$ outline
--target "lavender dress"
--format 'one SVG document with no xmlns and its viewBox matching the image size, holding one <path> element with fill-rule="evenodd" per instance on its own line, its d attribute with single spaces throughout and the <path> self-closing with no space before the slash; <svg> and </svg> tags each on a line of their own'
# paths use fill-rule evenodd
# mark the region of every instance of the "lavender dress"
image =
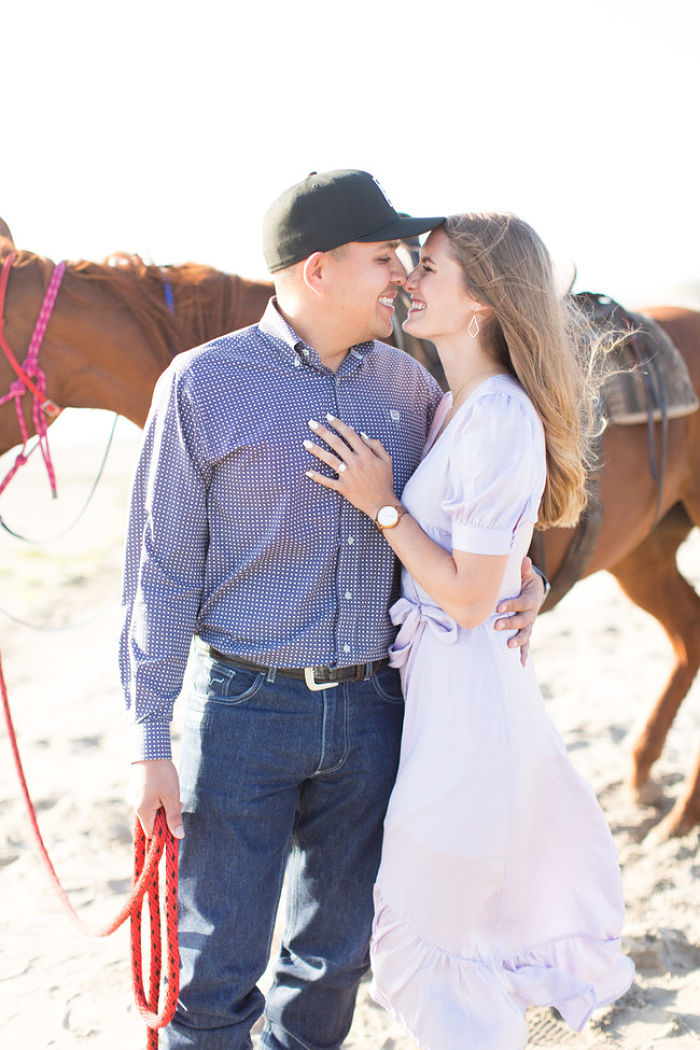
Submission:
<svg viewBox="0 0 700 1050">
<path fill-rule="evenodd" d="M 527 1044 L 526 1008 L 531 1004 L 554 1005 L 573 1029 L 581 1030 L 593 1009 L 620 996 L 631 984 L 634 965 L 619 952 L 624 907 L 615 845 L 592 790 L 573 768 L 560 737 L 547 716 L 531 665 L 521 668 L 518 650 L 507 649 L 508 632 L 493 631 L 494 614 L 475 630 L 458 627 L 404 569 L 402 598 L 391 609 L 399 629 L 391 660 L 402 671 L 406 708 L 399 772 L 386 817 L 382 858 L 375 891 L 376 914 L 372 947 L 373 997 L 396 1017 L 424 1050 L 515 1050 Z M 402 493 L 402 501 L 428 534 L 445 549 L 509 556 L 500 598 L 519 593 L 521 561 L 528 549 L 545 479 L 545 451 L 542 425 L 529 399 L 511 376 L 495 376 L 483 382 L 435 440 L 450 405 L 448 394 L 439 408 L 422 462 Z"/>
</svg>

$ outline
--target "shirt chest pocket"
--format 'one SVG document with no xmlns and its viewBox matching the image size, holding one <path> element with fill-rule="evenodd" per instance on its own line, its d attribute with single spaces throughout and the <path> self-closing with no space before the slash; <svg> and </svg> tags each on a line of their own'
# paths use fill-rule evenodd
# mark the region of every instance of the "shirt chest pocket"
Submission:
<svg viewBox="0 0 700 1050">
<path fill-rule="evenodd" d="M 370 415 L 361 428 L 369 437 L 379 439 L 392 458 L 396 489 L 400 492 L 420 461 L 426 438 L 426 419 L 425 414 L 403 406 L 392 407 L 388 405 Z"/>
</svg>

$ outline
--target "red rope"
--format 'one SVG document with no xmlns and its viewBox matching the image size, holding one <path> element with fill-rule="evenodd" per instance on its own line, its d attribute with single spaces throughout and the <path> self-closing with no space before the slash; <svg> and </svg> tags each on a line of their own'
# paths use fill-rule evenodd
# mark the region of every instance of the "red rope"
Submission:
<svg viewBox="0 0 700 1050">
<path fill-rule="evenodd" d="M 120 927 L 127 919 L 131 918 L 131 954 L 133 990 L 137 1007 L 148 1028 L 147 1050 L 156 1050 L 158 1043 L 158 1030 L 168 1024 L 174 1015 L 179 991 L 179 954 L 177 936 L 178 841 L 168 830 L 163 809 L 156 814 L 152 840 L 147 840 L 139 821 L 135 821 L 134 844 L 135 858 L 132 890 L 123 907 L 114 919 L 104 927 L 92 931 L 74 908 L 57 875 L 42 838 L 20 756 L 0 657 L 0 688 L 6 725 L 16 768 L 29 820 L 41 858 L 54 888 L 71 918 L 87 936 L 106 937 Z M 164 1004 L 159 1013 L 162 958 L 159 865 L 165 850 L 165 904 L 167 959 Z M 142 959 L 142 911 L 145 897 L 148 897 L 151 948 L 148 999 L 144 994 Z"/>
</svg>

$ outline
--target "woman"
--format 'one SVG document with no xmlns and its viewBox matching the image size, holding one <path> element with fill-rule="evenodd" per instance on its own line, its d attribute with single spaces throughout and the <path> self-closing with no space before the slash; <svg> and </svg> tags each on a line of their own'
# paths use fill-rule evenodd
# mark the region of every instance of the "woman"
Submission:
<svg viewBox="0 0 700 1050">
<path fill-rule="evenodd" d="M 574 525 L 583 507 L 595 391 L 582 362 L 580 326 L 571 306 L 556 293 L 548 252 L 530 226 L 511 215 L 454 216 L 427 238 L 419 265 L 405 283 L 413 301 L 404 329 L 436 344 L 451 389 L 439 407 L 421 463 L 398 501 L 393 493 L 390 457 L 379 443 L 330 417 L 330 428 L 310 423 L 326 447 L 307 441 L 305 446 L 338 476 L 309 471 L 310 478 L 337 491 L 375 520 L 403 564 L 402 597 L 391 610 L 399 631 L 390 658 L 401 670 L 406 706 L 399 772 L 386 817 L 382 860 L 375 891 L 376 912 L 372 955 L 375 998 L 395 1015 L 424 1050 L 515 1050 L 528 1042 L 524 1011 L 530 1004 L 555 1005 L 571 1027 L 581 1030 L 593 1009 L 618 997 L 630 986 L 634 966 L 619 953 L 623 905 L 615 846 L 593 792 L 574 769 L 546 712 L 532 671 L 491 627 L 497 602 L 519 590 L 520 564 L 539 516 L 540 526 Z"/>
</svg>

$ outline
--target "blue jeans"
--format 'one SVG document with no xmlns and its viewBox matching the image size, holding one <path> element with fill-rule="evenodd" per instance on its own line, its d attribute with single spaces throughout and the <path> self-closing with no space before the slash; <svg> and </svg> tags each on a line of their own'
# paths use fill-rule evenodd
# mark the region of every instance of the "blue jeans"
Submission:
<svg viewBox="0 0 700 1050">
<path fill-rule="evenodd" d="M 397 768 L 403 709 L 398 673 L 384 667 L 367 679 L 312 693 L 303 681 L 244 669 L 198 654 L 182 740 L 181 784 L 186 834 L 180 849 L 180 917 L 181 987 L 178 1011 L 160 1040 L 167 1050 L 250 1050 L 250 1029 L 266 1006 L 266 1023 L 259 1050 L 336 1050 L 351 1026 L 358 983 L 367 968 L 372 916 L 372 890 L 380 858 L 382 823 Z M 266 1002 L 256 983 L 266 968 L 285 869 L 289 873 L 287 921 L 273 985 Z"/>
</svg>

